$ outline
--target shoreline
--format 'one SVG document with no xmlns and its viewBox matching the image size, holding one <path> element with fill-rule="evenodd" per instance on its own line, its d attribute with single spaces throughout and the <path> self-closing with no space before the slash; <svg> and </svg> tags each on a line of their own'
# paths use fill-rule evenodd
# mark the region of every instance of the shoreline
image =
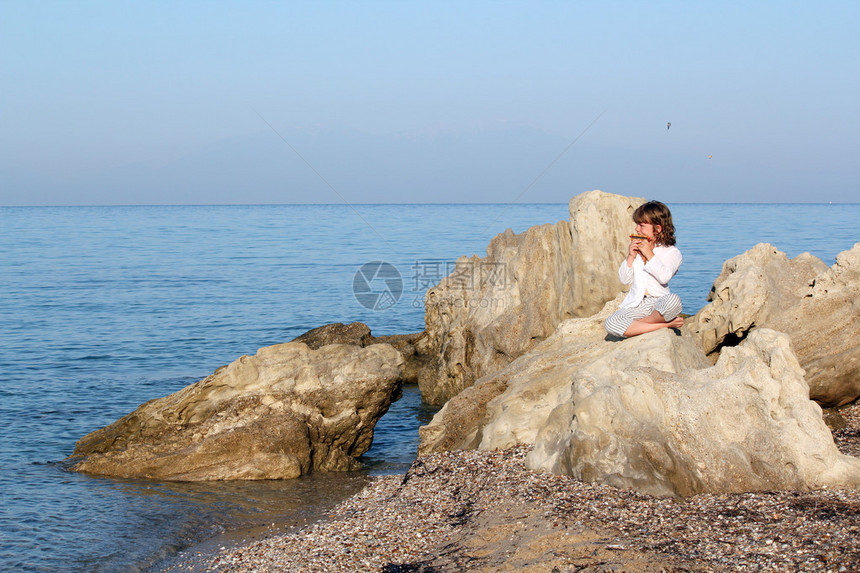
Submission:
<svg viewBox="0 0 860 573">
<path fill-rule="evenodd" d="M 506 450 L 489 452 L 459 451 L 434 454 L 418 459 L 405 475 L 376 476 L 365 489 L 343 502 L 318 521 L 290 532 L 276 532 L 261 539 L 218 548 L 216 553 L 177 556 L 175 567 L 158 571 L 240 572 L 245 571 L 484 571 L 511 570 L 536 572 L 622 569 L 635 572 L 685 570 L 701 571 L 770 570 L 838 571 L 860 569 L 860 490 L 770 491 L 735 494 L 702 494 L 682 499 L 653 497 L 600 484 L 585 483 L 569 477 L 530 471 L 524 465 L 527 445 Z M 833 434 L 842 453 L 860 455 L 860 402 L 839 410 L 847 425 Z"/>
<path fill-rule="evenodd" d="M 424 326 L 423 316 L 408 305 L 416 288 L 405 276 L 403 297 L 397 307 L 383 313 L 367 311 L 351 295 L 352 266 L 366 261 L 364 244 L 341 240 L 362 230 L 327 210 L 273 212 L 268 209 L 227 209 L 191 219 L 169 210 L 159 213 L 157 226 L 141 213 L 124 212 L 107 219 L 96 213 L 22 213 L 10 238 L 23 248 L 9 251 L 14 268 L 13 317 L 21 316 L 27 329 L 7 332 L 4 354 L 18 375 L 19 392 L 13 392 L 4 404 L 9 411 L 41 414 L 21 417 L 21 424 L 5 429 L 9 550 L 0 568 L 141 570 L 223 532 L 244 528 L 255 515 L 269 514 L 267 500 L 284 507 L 284 494 L 256 491 L 261 484 L 180 483 L 99 479 L 64 472 L 58 462 L 68 456 L 78 438 L 151 399 L 173 393 L 242 354 L 253 353 L 259 346 L 285 341 L 332 319 L 332 305 L 355 307 L 343 317 L 369 322 L 375 334 L 412 332 Z M 765 208 L 726 209 L 692 205 L 678 207 L 686 228 L 682 235 L 691 252 L 676 285 L 688 307 L 699 307 L 725 260 L 743 252 L 754 241 L 768 241 L 792 257 L 807 250 L 828 263 L 858 240 L 854 220 L 859 210 Z M 393 227 L 397 244 L 407 245 L 407 251 L 393 249 L 391 261 L 405 274 L 416 262 L 485 252 L 487 240 L 469 231 L 486 218 L 485 209 L 381 209 L 383 219 L 409 223 Z M 274 215 L 283 217 L 281 243 L 303 245 L 308 233 L 321 239 L 311 246 L 327 256 L 305 256 L 299 265 L 288 265 L 258 247 Z M 510 209 L 505 214 L 504 225 L 517 232 L 567 218 L 560 209 Z M 122 299 L 134 300 L 131 307 L 95 296 L 103 313 L 78 304 L 83 286 L 91 290 L 109 286 Z M 69 316 L 63 325 L 88 324 L 78 344 L 68 345 L 66 330 L 33 327 L 59 316 Z M 170 277 L 178 270 L 218 280 L 167 280 L 155 288 L 140 275 Z M 66 244 L 73 255 L 57 260 L 50 273 L 40 272 L 46 261 L 53 261 L 57 244 Z M 123 239 L 128 228 L 140 230 L 139 248 L 129 250 Z M 185 249 L 178 253 L 173 242 L 164 241 L 164 229 L 180 232 Z M 416 433 L 408 429 L 374 439 L 374 446 Z M 104 283 L 81 285 L 73 279 L 82 275 L 104 277 Z M 233 300 L 245 289 L 247 308 L 214 303 Z M 414 447 L 407 450 L 403 473 L 415 457 Z M 52 292 L 52 305 L 38 304 L 46 292 Z M 237 248 L 249 256 L 235 266 Z M 278 518 L 254 522 L 264 525 L 286 521 Z M 90 231 L 83 235 L 73 232 L 82 224 Z M 823 221 L 832 232 L 816 233 Z M 228 229 L 236 232 L 212 234 L 212 229 Z M 26 338 L 26 352 L 15 351 Z M 225 320 L 207 320 L 224 312 Z M 52 511 L 34 511 L 35 505 Z"/>
</svg>

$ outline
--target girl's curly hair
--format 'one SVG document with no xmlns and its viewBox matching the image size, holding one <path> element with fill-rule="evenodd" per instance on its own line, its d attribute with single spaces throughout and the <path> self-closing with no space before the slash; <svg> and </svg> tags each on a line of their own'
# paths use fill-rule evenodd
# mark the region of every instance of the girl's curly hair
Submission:
<svg viewBox="0 0 860 573">
<path fill-rule="evenodd" d="M 672 246 L 676 243 L 674 226 L 669 208 L 661 202 L 657 201 L 648 201 L 636 209 L 633 214 L 633 221 L 636 223 L 645 223 L 662 227 L 658 233 L 655 228 L 655 242 L 659 245 Z"/>
</svg>

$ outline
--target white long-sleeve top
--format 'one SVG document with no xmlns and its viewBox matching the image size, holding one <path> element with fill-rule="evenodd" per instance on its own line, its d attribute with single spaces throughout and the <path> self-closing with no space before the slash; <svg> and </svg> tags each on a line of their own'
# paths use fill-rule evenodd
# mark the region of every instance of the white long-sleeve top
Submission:
<svg viewBox="0 0 860 573">
<path fill-rule="evenodd" d="M 670 293 L 668 286 L 669 281 L 677 272 L 682 262 L 681 252 L 674 246 L 654 246 L 654 256 L 646 264 L 641 256 L 636 256 L 632 267 L 627 266 L 626 257 L 619 269 L 619 278 L 623 284 L 632 284 L 630 291 L 621 304 L 621 308 L 629 308 L 637 306 L 643 299 L 646 293 L 651 296 L 663 296 Z"/>
</svg>

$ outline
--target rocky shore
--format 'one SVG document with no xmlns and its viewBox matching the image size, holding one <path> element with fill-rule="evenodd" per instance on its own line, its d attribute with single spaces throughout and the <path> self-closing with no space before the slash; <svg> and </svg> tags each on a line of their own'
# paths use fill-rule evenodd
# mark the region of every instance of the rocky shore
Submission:
<svg viewBox="0 0 860 573">
<path fill-rule="evenodd" d="M 348 572 L 365 571 L 395 572 L 512 571 L 556 572 L 583 571 L 857 571 L 860 567 L 860 490 L 774 491 L 733 494 L 702 494 L 686 498 L 658 497 L 525 468 L 528 445 L 505 450 L 439 452 L 419 458 L 405 475 L 376 478 L 365 490 L 337 507 L 327 519 L 287 535 L 273 535 L 260 541 L 177 562 L 169 571 L 251 572 L 304 571 Z M 834 440 L 842 453 L 857 456 L 860 451 L 860 404 L 855 403 L 835 415 Z"/>
<path fill-rule="evenodd" d="M 74 470 L 97 475 L 164 480 L 289 479 L 314 471 L 349 471 L 372 443 L 374 426 L 407 383 L 417 383 L 424 402 L 443 407 L 420 432 L 419 458 L 405 475 L 379 478 L 317 525 L 173 566 L 173 570 L 212 571 L 463 571 L 860 570 L 860 405 L 860 242 L 838 255 L 832 267 L 807 253 L 793 258 L 764 242 L 727 261 L 708 295 L 708 304 L 681 326 L 622 340 L 607 335 L 603 324 L 623 299 L 612 261 L 625 249 L 632 211 L 645 200 L 591 191 L 569 201 L 570 220 L 495 236 L 483 257 L 460 257 L 452 274 L 427 291 L 424 332 L 376 338 L 360 323 L 324 325 L 289 342 L 260 349 L 255 356 L 244 356 L 177 393 L 148 402 L 112 424 L 81 438 L 71 459 Z M 822 408 L 843 408 L 843 414 L 822 415 Z"/>
<path fill-rule="evenodd" d="M 69 461 L 74 471 L 109 477 L 186 481 L 292 479 L 313 471 L 347 471 L 361 466 L 358 458 L 372 446 L 373 428 L 406 383 L 417 382 L 424 402 L 443 408 L 421 432 L 420 454 L 462 449 L 499 450 L 525 443 L 534 447 L 526 460 L 527 467 L 655 495 L 680 495 L 822 488 L 860 488 L 860 460 L 838 453 L 817 406 L 839 407 L 860 398 L 860 243 L 839 254 L 831 267 L 807 253 L 793 259 L 764 243 L 726 262 L 703 308 L 682 327 L 622 341 L 607 336 L 602 323 L 621 304 L 620 284 L 612 261 L 625 249 L 632 211 L 645 200 L 592 191 L 571 198 L 568 221 L 532 227 L 517 235 L 508 230 L 491 240 L 486 257 L 459 257 L 455 270 L 427 292 L 424 332 L 376 338 L 359 323 L 325 325 L 290 342 L 262 348 L 253 356 L 243 356 L 174 394 L 147 402 L 114 423 L 80 438 Z"/>
</svg>

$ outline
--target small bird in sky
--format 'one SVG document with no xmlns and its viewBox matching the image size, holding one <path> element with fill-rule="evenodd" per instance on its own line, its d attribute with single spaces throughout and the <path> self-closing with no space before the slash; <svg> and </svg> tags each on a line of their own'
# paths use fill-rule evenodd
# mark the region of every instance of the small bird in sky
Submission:
<svg viewBox="0 0 860 573">
<path fill-rule="evenodd" d="M 671 126 L 671 122 L 668 122 L 667 125 L 667 131 Z"/>
</svg>

